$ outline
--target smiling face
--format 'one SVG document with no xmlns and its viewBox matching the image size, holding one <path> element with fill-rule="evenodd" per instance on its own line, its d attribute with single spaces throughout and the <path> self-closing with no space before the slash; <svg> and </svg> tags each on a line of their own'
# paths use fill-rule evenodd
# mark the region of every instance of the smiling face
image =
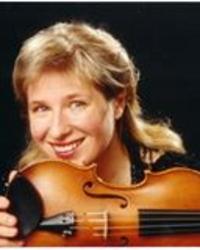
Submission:
<svg viewBox="0 0 200 250">
<path fill-rule="evenodd" d="M 119 118 L 122 111 L 120 103 L 116 100 L 107 101 L 101 93 L 92 85 L 82 81 L 74 75 L 58 72 L 50 72 L 43 73 L 39 80 L 28 86 L 27 91 L 28 115 L 31 134 L 32 138 L 42 151 L 46 153 L 50 158 L 57 159 L 68 160 L 78 164 L 87 165 L 99 161 L 102 156 L 104 158 L 109 157 L 108 153 L 112 147 L 116 138 L 115 121 Z"/>
</svg>

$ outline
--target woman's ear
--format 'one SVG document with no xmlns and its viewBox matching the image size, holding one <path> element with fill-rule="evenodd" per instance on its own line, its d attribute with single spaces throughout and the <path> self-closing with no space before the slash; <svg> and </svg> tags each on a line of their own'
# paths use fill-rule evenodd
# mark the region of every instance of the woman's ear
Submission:
<svg viewBox="0 0 200 250">
<path fill-rule="evenodd" d="M 124 90 L 122 93 L 118 94 L 118 95 L 114 100 L 114 111 L 115 119 L 117 120 L 121 118 L 123 114 L 126 104 L 126 93 Z"/>
</svg>

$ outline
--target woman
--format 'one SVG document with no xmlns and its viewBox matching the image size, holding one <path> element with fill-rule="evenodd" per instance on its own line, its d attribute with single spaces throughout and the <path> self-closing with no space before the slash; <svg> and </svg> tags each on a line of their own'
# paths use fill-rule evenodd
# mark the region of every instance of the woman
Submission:
<svg viewBox="0 0 200 250">
<path fill-rule="evenodd" d="M 169 152 L 181 154 L 185 152 L 182 141 L 178 134 L 171 130 L 168 124 L 149 121 L 144 119 L 137 94 L 137 89 L 139 74 L 133 62 L 118 40 L 102 29 L 95 28 L 85 23 L 58 23 L 39 32 L 24 43 L 15 62 L 13 74 L 13 79 L 15 94 L 22 106 L 23 112 L 28 124 L 28 145 L 17 167 L 23 168 L 36 161 L 44 159 L 60 159 L 74 162 L 82 166 L 94 163 L 97 164 L 98 175 L 107 182 L 126 185 L 142 180 L 145 168 L 152 168 L 155 162 L 162 156 Z M 18 219 L 5 211 L 9 206 L 9 202 L 6 198 L 0 197 L 0 214 L 0 246 L 23 245 L 22 241 L 12 240 L 17 234 L 16 224 Z"/>
</svg>

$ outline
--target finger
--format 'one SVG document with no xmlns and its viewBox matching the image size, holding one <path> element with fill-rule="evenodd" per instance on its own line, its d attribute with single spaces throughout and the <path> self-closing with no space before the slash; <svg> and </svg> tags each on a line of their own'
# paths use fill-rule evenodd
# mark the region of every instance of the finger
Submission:
<svg viewBox="0 0 200 250">
<path fill-rule="evenodd" d="M 17 223 L 17 218 L 14 216 L 8 213 L 4 212 L 0 212 L 0 225 L 11 226 L 15 226 Z"/>
<path fill-rule="evenodd" d="M 3 237 L 12 238 L 16 236 L 17 236 L 18 231 L 16 227 L 10 227 L 0 226 L 0 237 Z"/>
<path fill-rule="evenodd" d="M 11 240 L 7 239 L 3 238 L 5 239 L 1 238 L 3 239 L 0 238 L 0 246 L 5 247 L 23 246 L 24 244 L 24 242 L 23 241 Z"/>
<path fill-rule="evenodd" d="M 8 208 L 10 204 L 9 200 L 5 197 L 4 196 L 0 196 L 0 209 L 7 209 Z"/>
</svg>

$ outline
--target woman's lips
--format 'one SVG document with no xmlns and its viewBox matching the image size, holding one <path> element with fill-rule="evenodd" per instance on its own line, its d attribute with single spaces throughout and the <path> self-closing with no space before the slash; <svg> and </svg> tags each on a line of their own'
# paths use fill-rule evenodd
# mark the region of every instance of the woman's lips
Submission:
<svg viewBox="0 0 200 250">
<path fill-rule="evenodd" d="M 76 140 L 70 143 L 65 143 L 67 144 L 61 143 L 51 143 L 51 145 L 57 157 L 64 159 L 68 158 L 74 155 L 75 152 L 81 143 L 82 143 L 83 139 L 78 139 L 80 140 Z"/>
</svg>

